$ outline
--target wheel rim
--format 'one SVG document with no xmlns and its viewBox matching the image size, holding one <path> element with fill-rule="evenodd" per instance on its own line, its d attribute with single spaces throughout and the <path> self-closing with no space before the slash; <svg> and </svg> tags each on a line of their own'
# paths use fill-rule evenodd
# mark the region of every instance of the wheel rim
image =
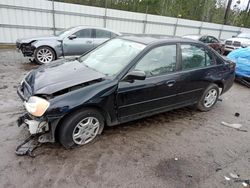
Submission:
<svg viewBox="0 0 250 188">
<path fill-rule="evenodd" d="M 52 61 L 53 59 L 53 52 L 52 54 L 51 50 L 44 48 L 40 49 L 39 50 L 37 53 L 37 59 L 42 63 L 48 63 Z"/>
<path fill-rule="evenodd" d="M 94 139 L 98 133 L 100 127 L 100 123 L 97 118 L 93 117 L 87 117 L 80 121 L 76 126 L 73 131 L 73 136 L 72 134 L 73 140 L 74 142 L 79 145 L 83 145 L 88 143 Z"/>
<path fill-rule="evenodd" d="M 211 91 L 210 89 L 205 97 L 204 102 L 204 106 L 208 108 L 212 106 L 215 102 L 217 98 L 217 96 L 218 94 L 216 89 L 211 89 Z"/>
</svg>

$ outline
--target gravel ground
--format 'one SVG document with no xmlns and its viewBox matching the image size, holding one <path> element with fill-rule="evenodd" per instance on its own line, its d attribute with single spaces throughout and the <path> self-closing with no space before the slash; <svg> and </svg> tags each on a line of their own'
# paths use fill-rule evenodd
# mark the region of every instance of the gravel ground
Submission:
<svg viewBox="0 0 250 188">
<path fill-rule="evenodd" d="M 231 90 L 221 97 L 223 102 L 219 102 L 211 112 L 202 113 L 190 108 L 183 108 L 126 124 L 105 128 L 104 132 L 95 142 L 83 147 L 67 151 L 58 144 L 49 144 L 43 145 L 35 151 L 36 158 L 16 156 L 14 152 L 16 147 L 27 135 L 27 131 L 24 127 L 18 128 L 15 121 L 23 110 L 22 104 L 16 93 L 16 88 L 25 73 L 37 66 L 31 63 L 13 50 L 0 50 L 0 148 L 0 187 L 130 187 L 160 187 L 179 188 L 188 187 L 193 188 L 200 187 L 204 188 L 243 187 L 241 183 L 231 180 L 227 181 L 224 176 L 230 177 L 230 173 L 240 174 L 240 179 L 250 179 L 250 89 L 235 83 Z M 233 123 L 240 123 L 244 132 L 220 125 L 222 121 Z M 240 117 L 234 117 L 236 112 L 240 113 Z"/>
</svg>

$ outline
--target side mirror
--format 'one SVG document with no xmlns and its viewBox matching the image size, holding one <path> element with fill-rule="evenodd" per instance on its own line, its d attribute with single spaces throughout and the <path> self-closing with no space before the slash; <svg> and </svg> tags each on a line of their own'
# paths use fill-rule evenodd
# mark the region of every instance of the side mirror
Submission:
<svg viewBox="0 0 250 188">
<path fill-rule="evenodd" d="M 77 39 L 77 36 L 73 34 L 74 35 L 70 35 L 68 38 L 71 40 L 75 39 L 76 37 Z"/>
<path fill-rule="evenodd" d="M 237 37 L 235 36 L 235 35 L 231 37 L 233 38 Z"/>
<path fill-rule="evenodd" d="M 146 73 L 143 71 L 137 71 L 136 70 L 129 72 L 125 77 L 123 80 L 125 81 L 132 82 L 135 80 L 145 80 L 146 78 Z"/>
</svg>

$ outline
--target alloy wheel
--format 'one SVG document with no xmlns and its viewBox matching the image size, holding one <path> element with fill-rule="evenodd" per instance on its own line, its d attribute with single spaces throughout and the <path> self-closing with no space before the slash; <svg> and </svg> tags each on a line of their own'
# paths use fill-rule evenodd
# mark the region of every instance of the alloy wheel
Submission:
<svg viewBox="0 0 250 188">
<path fill-rule="evenodd" d="M 204 99 L 204 105 L 206 108 L 210 108 L 216 101 L 217 97 L 218 94 L 216 89 L 211 89 L 211 91 L 210 89 Z"/>
<path fill-rule="evenodd" d="M 79 145 L 83 145 L 88 143 L 94 139 L 98 133 L 99 132 L 100 124 L 100 123 L 97 118 L 93 117 L 87 117 L 80 121 L 76 126 L 73 131 L 73 136 L 72 134 L 73 140 L 74 142 Z"/>
<path fill-rule="evenodd" d="M 46 64 L 44 63 L 48 63 L 52 61 L 53 59 L 53 52 L 52 54 L 51 50 L 45 48 L 41 48 L 37 53 L 37 58 L 40 62 Z"/>
</svg>

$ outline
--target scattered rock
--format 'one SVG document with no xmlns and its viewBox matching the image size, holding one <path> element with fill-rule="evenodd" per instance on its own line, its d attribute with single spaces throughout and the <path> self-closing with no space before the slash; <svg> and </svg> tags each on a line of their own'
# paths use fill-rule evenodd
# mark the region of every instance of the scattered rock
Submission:
<svg viewBox="0 0 250 188">
<path fill-rule="evenodd" d="M 235 115 L 235 117 L 239 117 L 240 115 L 240 113 L 236 112 Z"/>
</svg>

